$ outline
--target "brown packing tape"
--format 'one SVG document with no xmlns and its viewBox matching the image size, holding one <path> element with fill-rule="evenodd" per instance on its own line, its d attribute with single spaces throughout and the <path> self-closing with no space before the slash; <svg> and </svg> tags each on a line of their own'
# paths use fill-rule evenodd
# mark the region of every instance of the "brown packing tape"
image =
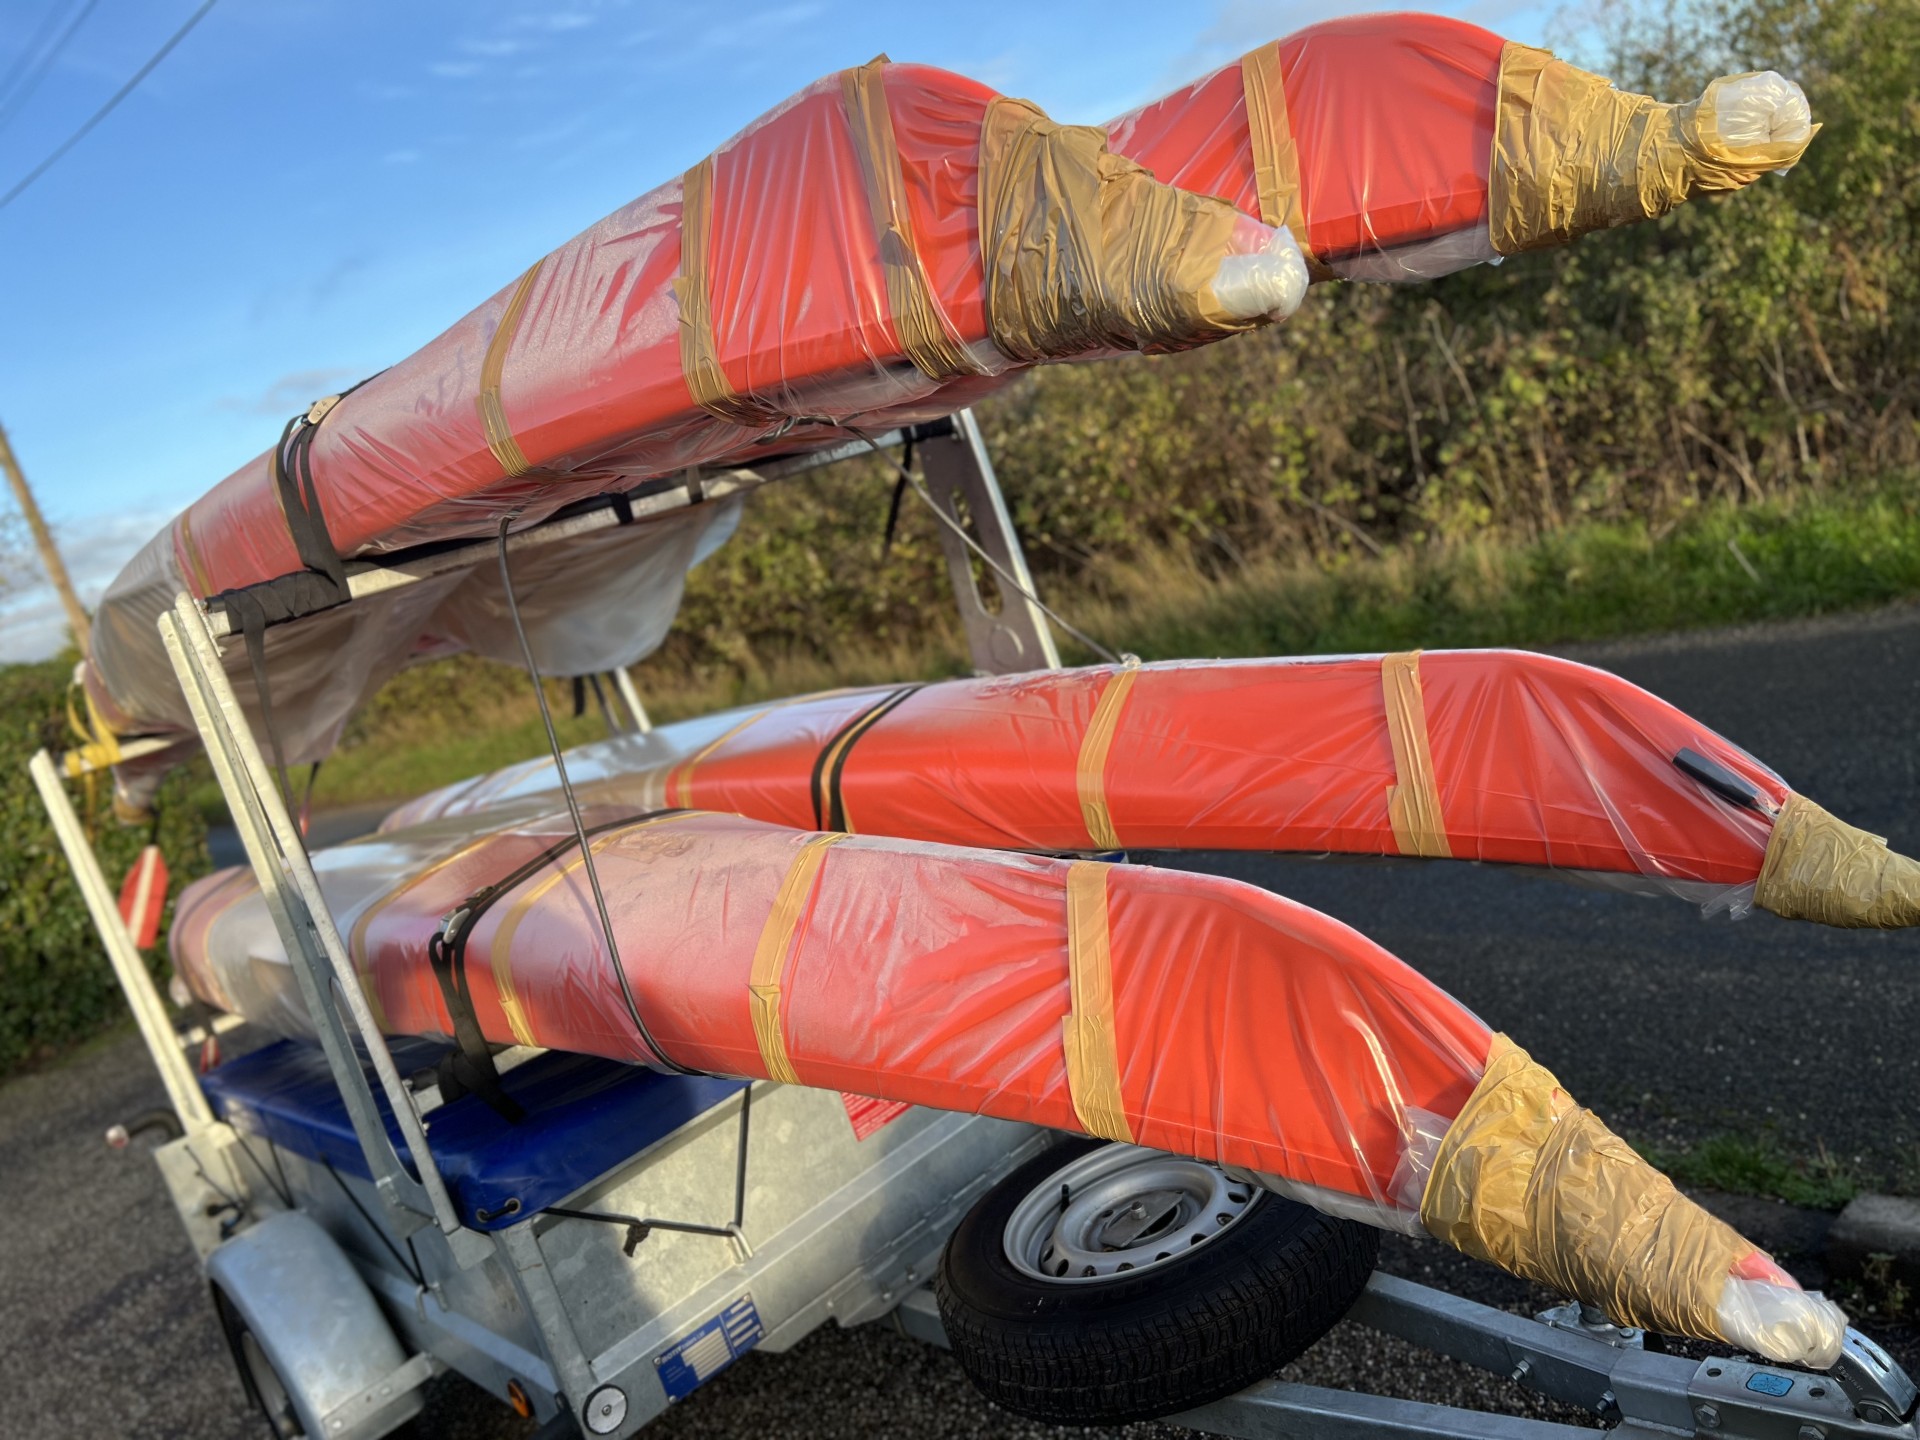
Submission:
<svg viewBox="0 0 1920 1440">
<path fill-rule="evenodd" d="M 1462 1251 L 1557 1291 L 1599 1305 L 1614 1322 L 1674 1335 L 1724 1339 L 1716 1312 L 1731 1268 L 1753 1252 L 1753 1245 L 1685 1197 L 1586 1109 L 1578 1107 L 1546 1070 L 1503 1035 L 1494 1036 L 1486 1073 L 1442 1140 L 1423 1198 L 1420 1220 L 1433 1235 Z"/>
<path fill-rule="evenodd" d="M 1382 686 L 1388 728 L 1398 783 L 1388 788 L 1389 817 L 1400 853 L 1431 858 L 1452 858 L 1430 746 L 1419 669 L 1420 651 L 1385 656 L 1382 660 Z"/>
<path fill-rule="evenodd" d="M 714 160 L 709 156 L 684 173 L 681 228 L 681 275 L 673 283 L 679 309 L 681 362 L 684 377 L 693 400 L 723 422 L 758 429 L 780 419 L 780 412 L 756 398 L 736 393 L 727 377 L 719 355 L 712 316 L 708 261 L 711 244 Z"/>
<path fill-rule="evenodd" d="M 667 805 L 684 807 L 693 804 L 691 786 L 696 768 L 732 740 L 773 712 L 795 705 L 836 697 L 850 692 L 848 686 L 810 695 L 795 696 L 772 702 L 752 712 L 692 755 L 674 762 L 666 769 L 663 790 Z M 607 787 L 604 791 L 596 788 L 594 793 L 616 798 L 637 792 L 620 787 L 630 786 L 634 780 L 644 781 L 647 771 L 629 775 L 613 776 L 594 785 Z"/>
<path fill-rule="evenodd" d="M 574 854 L 549 873 L 540 877 L 510 905 L 489 943 L 488 961 L 498 999 L 516 1043 L 523 1045 L 537 1045 L 530 1021 L 518 996 L 511 963 L 512 945 L 518 929 L 533 905 L 583 867 L 581 856 Z M 612 833 L 589 838 L 589 845 L 596 853 L 612 842 Z"/>
<path fill-rule="evenodd" d="M 731 740 L 758 722 L 779 706 L 775 705 L 753 712 L 690 756 L 674 764 L 667 774 L 664 788 L 668 804 L 678 806 L 691 804 L 691 785 L 696 768 Z"/>
<path fill-rule="evenodd" d="M 884 55 L 864 66 L 841 72 L 843 101 L 864 178 L 886 280 L 889 307 L 901 349 L 918 370 L 935 382 L 983 372 L 952 331 L 934 295 L 918 248 L 907 203 L 905 182 L 885 93 L 884 72 L 887 61 Z"/>
<path fill-rule="evenodd" d="M 988 329 L 994 344 L 1012 360 L 1026 363 L 1106 351 L 1182 349 L 1255 326 L 1228 318 L 1213 297 L 1211 282 L 1233 234 L 1237 212 L 1226 202 L 1161 185 L 1140 165 L 1107 152 L 1104 130 L 1056 124 L 1030 103 L 1001 97 L 990 103 L 983 121 L 979 154 L 978 207 Z"/>
<path fill-rule="evenodd" d="M 1700 101 L 1674 105 L 1614 89 L 1605 78 L 1558 60 L 1546 51 L 1508 41 L 1502 53 L 1490 173 L 1490 237 L 1495 250 L 1504 255 L 1565 243 L 1590 231 L 1662 215 L 1699 193 L 1740 189 L 1768 172 L 1795 164 L 1813 138 L 1735 148 L 1717 133 L 1715 99 L 1726 80 L 1713 81 Z"/>
<path fill-rule="evenodd" d="M 512 970 L 512 945 L 518 929 L 535 904 L 545 895 L 584 869 L 584 862 L 578 850 L 569 853 L 550 872 L 535 879 L 508 905 L 488 944 L 488 963 L 495 985 L 496 996 L 517 1044 L 539 1045 L 518 993 Z M 590 836 L 588 843 L 595 855 L 636 831 L 682 819 L 699 812 L 681 811 L 637 821 L 632 825 Z"/>
<path fill-rule="evenodd" d="M 544 257 L 523 273 L 513 290 L 483 357 L 479 390 L 476 403 L 489 449 L 508 477 L 517 477 L 528 473 L 532 466 L 512 433 L 504 412 L 501 395 L 506 357 L 521 323 L 532 288 L 544 264 Z"/>
<path fill-rule="evenodd" d="M 1063 1041 L 1070 1095 L 1076 1115 L 1087 1134 L 1129 1143 L 1135 1139 L 1125 1113 L 1119 1069 L 1107 895 L 1108 864 L 1078 861 L 1069 868 L 1067 883 L 1070 1013 L 1063 1018 Z"/>
<path fill-rule="evenodd" d="M 1309 243 L 1297 146 L 1292 135 L 1286 99 L 1280 41 L 1273 41 L 1243 56 L 1241 66 L 1244 98 L 1262 221 L 1271 227 L 1288 229 L 1298 245 L 1313 280 L 1332 280 L 1334 273 L 1318 260 Z"/>
<path fill-rule="evenodd" d="M 1833 926 L 1857 928 L 1898 928 L 1920 924 L 1920 862 L 1889 850 L 1884 839 L 1847 824 L 1803 796 L 1790 793 L 1777 817 L 1755 890 L 1755 904 L 1785 918 L 1811 920 Z"/>
<path fill-rule="evenodd" d="M 495 836 L 488 834 L 468 842 L 372 901 L 352 925 L 348 938 L 348 956 L 358 976 L 372 1016 L 383 1032 L 388 1028 L 382 1001 L 373 983 L 367 956 L 366 937 L 373 920 L 386 909 L 448 867 L 490 843 Z"/>
<path fill-rule="evenodd" d="M 786 1084 L 801 1084 L 786 1048 L 782 1010 L 782 980 L 796 929 L 826 857 L 827 849 L 848 837 L 838 834 L 817 834 L 806 839 L 794 857 L 762 929 L 751 964 L 749 983 L 752 1024 L 768 1078 Z"/>
<path fill-rule="evenodd" d="M 1139 671 L 1139 659 L 1131 658 L 1108 678 L 1092 715 L 1078 755 L 1076 776 L 1079 801 L 1092 846 L 1101 849 L 1118 849 L 1121 845 L 1106 799 L 1105 767 L 1121 714 Z"/>
<path fill-rule="evenodd" d="M 206 598 L 215 593 L 216 587 L 191 529 L 191 507 L 181 512 L 175 521 L 173 530 L 177 555 L 183 559 L 185 568 L 190 572 L 197 598 Z"/>
</svg>

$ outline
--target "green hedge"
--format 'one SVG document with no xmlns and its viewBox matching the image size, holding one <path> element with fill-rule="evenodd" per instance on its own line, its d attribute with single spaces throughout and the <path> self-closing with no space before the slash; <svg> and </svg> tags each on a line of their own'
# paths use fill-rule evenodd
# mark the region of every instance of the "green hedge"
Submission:
<svg viewBox="0 0 1920 1440">
<path fill-rule="evenodd" d="M 1799 167 L 1732 195 L 1700 198 L 1669 216 L 1417 286 L 1319 285 L 1289 323 L 1184 354 L 1041 368 L 979 406 L 981 421 L 1036 576 L 1050 595 L 1111 588 L 1116 569 L 1165 553 L 1226 578 L 1273 559 L 1309 559 L 1330 569 L 1389 547 L 1444 551 L 1496 537 L 1528 543 L 1595 520 L 1664 534 L 1703 509 L 1874 489 L 1887 474 L 1920 468 L 1920 106 L 1920 3 L 1889 0 L 1701 0 L 1676 6 L 1630 5 L 1603 67 L 1622 85 L 1676 99 L 1694 96 L 1712 74 L 1776 67 L 1802 81 L 1823 128 Z M 871 463 L 757 496 L 735 541 L 697 570 L 661 663 L 697 673 L 747 674 L 779 658 L 923 645 L 944 605 L 944 564 L 928 517 L 911 502 L 882 561 L 890 475 Z"/>
<path fill-rule="evenodd" d="M 6 840 L 0 847 L 0 1074 L 49 1056 L 117 1022 L 125 1013 L 124 1003 L 26 766 L 41 745 L 58 750 L 66 745 L 65 694 L 74 661 L 70 658 L 43 664 L 0 667 L 0 812 Z M 183 771 L 162 790 L 158 838 L 172 874 L 172 894 L 208 868 L 205 825 L 186 797 L 189 779 Z M 81 784 L 69 790 L 94 834 L 103 869 L 115 890 L 148 837 L 146 830 L 119 828 L 110 817 L 110 787 L 105 776 L 96 781 L 91 805 Z M 166 974 L 164 930 L 150 962 L 157 977 Z"/>
</svg>

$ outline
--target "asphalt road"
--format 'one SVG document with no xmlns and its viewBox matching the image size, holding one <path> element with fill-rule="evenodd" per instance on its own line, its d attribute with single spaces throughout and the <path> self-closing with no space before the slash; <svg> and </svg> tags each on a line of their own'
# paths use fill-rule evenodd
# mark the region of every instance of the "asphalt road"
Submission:
<svg viewBox="0 0 1920 1440">
<path fill-rule="evenodd" d="M 1920 1172 L 1920 934 L 1845 934 L 1759 916 L 1705 921 L 1690 907 L 1459 863 L 1355 864 L 1212 855 L 1177 860 L 1268 886 L 1348 920 L 1427 973 L 1552 1066 L 1571 1091 L 1629 1133 L 1672 1144 L 1733 1130 L 1769 1133 L 1797 1153 L 1829 1152 L 1873 1183 L 1915 1189 Z M 112 1154 L 99 1141 L 106 1126 L 162 1099 L 136 1041 L 121 1035 L 55 1069 L 15 1080 L 0 1090 L 0 1161 L 10 1212 L 0 1231 L 0 1354 L 6 1361 L 0 1437 L 245 1437 L 261 1433 L 245 1408 L 190 1255 L 153 1167 L 140 1153 Z M 1760 755 L 1804 793 L 1911 854 L 1920 850 L 1920 607 L 1862 617 L 1567 651 L 1647 686 Z M 751 1355 L 649 1431 L 664 1437 L 1080 1436 L 1023 1425 L 977 1399 L 946 1354 L 872 1325 L 855 1331 L 824 1330 L 785 1356 Z M 1343 1325 L 1287 1371 L 1291 1378 L 1466 1405 L 1526 1410 L 1533 1404 L 1519 1388 Z M 1517 1310 L 1544 1302 L 1523 1285 L 1432 1245 L 1390 1239 L 1382 1265 Z M 457 1378 L 442 1377 L 416 1434 L 458 1440 L 521 1436 L 528 1429 Z M 1810 1283 L 1822 1283 L 1816 1222 L 1782 1207 L 1738 1201 L 1737 1222 Z M 1910 1367 L 1920 1366 L 1920 1343 L 1910 1326 L 1880 1332 Z M 1166 1427 L 1134 1427 L 1129 1436 L 1173 1435 Z"/>
</svg>

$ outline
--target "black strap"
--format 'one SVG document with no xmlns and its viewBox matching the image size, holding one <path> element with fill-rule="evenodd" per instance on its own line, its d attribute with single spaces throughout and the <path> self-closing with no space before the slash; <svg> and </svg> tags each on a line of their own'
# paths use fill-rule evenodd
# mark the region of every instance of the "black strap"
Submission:
<svg viewBox="0 0 1920 1440">
<path fill-rule="evenodd" d="M 259 596 L 245 592 L 228 592 L 228 618 L 239 620 L 260 710 L 262 727 L 266 733 L 283 802 L 291 814 L 293 802 L 283 748 L 273 716 L 271 686 L 267 671 L 264 646 L 264 631 L 269 622 L 268 613 Z"/>
<path fill-rule="evenodd" d="M 311 461 L 311 449 L 321 421 L 310 418 L 312 409 L 291 418 L 271 456 L 271 471 L 292 540 L 305 569 L 329 580 L 343 602 L 347 597 L 347 581 L 343 562 L 327 529 Z M 320 412 L 322 420 L 335 407 Z"/>
<path fill-rule="evenodd" d="M 577 847 L 579 838 L 570 833 L 504 877 L 477 890 L 444 918 L 439 930 L 429 943 L 429 962 L 448 1009 L 458 1049 L 440 1061 L 439 1076 L 443 1098 L 450 1101 L 468 1093 L 474 1093 L 510 1123 L 519 1123 L 525 1111 L 504 1092 L 490 1047 L 479 1027 L 467 970 L 467 945 L 479 922 L 496 901 Z M 682 812 L 665 809 L 624 816 L 586 829 L 589 837 Z"/>
<path fill-rule="evenodd" d="M 880 558 L 884 562 L 889 556 L 895 540 L 904 498 L 907 491 L 914 457 L 915 441 L 913 435 L 909 432 L 899 463 L 899 476 L 894 486 L 889 506 Z"/>
<path fill-rule="evenodd" d="M 344 563 L 328 531 L 310 454 L 319 427 L 346 397 L 377 376 L 376 374 L 290 418 L 270 456 L 270 472 L 287 526 L 303 570 L 207 598 L 209 609 L 224 609 L 244 633 L 249 621 L 259 629 L 345 604 L 351 598 Z"/>
<path fill-rule="evenodd" d="M 845 831 L 848 823 L 840 787 L 846 761 L 854 745 L 885 716 L 925 685 L 916 682 L 891 692 L 840 727 L 821 750 L 813 766 L 810 785 L 816 830 Z"/>
<path fill-rule="evenodd" d="M 439 1061 L 438 1076 L 443 1100 L 450 1103 L 469 1093 L 477 1095 L 511 1125 L 519 1123 L 525 1116 L 524 1109 L 505 1092 L 491 1052 L 479 1028 L 465 962 L 465 945 L 472 923 L 458 911 L 428 943 L 429 963 L 448 1007 L 457 1048 Z"/>
</svg>

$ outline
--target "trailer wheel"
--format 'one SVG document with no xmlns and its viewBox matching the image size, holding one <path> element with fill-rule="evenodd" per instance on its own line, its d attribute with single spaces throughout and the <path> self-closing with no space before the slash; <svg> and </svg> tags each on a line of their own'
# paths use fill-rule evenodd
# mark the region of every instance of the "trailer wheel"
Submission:
<svg viewBox="0 0 1920 1440">
<path fill-rule="evenodd" d="M 224 1294 L 216 1287 L 213 1291 L 215 1307 L 248 1399 L 264 1418 L 269 1433 L 273 1440 L 305 1440 L 306 1432 L 290 1395 L 254 1333 Z"/>
<path fill-rule="evenodd" d="M 218 1316 L 249 1399 L 260 1409 L 275 1440 L 375 1440 L 388 1435 L 422 1409 L 416 1374 L 405 1371 L 407 1355 L 354 1264 L 320 1225 L 301 1211 L 283 1211 L 261 1218 L 218 1246 L 205 1264 Z"/>
<path fill-rule="evenodd" d="M 940 1314 L 954 1353 L 971 1380 L 989 1399 L 1031 1420 L 1072 1424 L 1116 1423 L 1161 1417 L 1223 1397 L 1265 1377 L 1309 1347 L 1352 1307 L 1376 1261 L 1379 1235 L 1367 1226 L 1335 1219 L 1230 1177 L 1215 1166 L 1133 1146 L 1080 1138 L 1055 1147 L 1012 1173 L 978 1202 L 948 1241 L 935 1282 Z"/>
</svg>

